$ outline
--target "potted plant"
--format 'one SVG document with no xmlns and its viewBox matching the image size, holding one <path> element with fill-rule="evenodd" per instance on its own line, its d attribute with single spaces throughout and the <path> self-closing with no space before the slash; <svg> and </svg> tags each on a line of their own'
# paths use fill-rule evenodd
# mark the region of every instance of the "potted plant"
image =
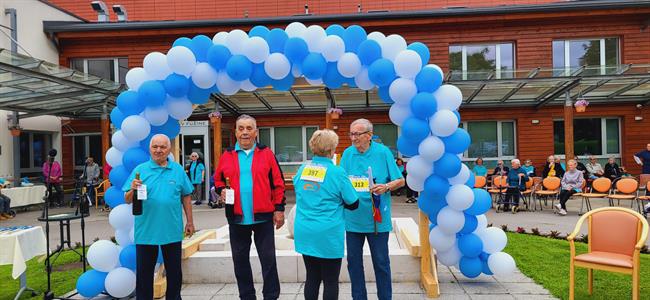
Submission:
<svg viewBox="0 0 650 300">
<path fill-rule="evenodd" d="M 342 115 L 343 112 L 342 109 L 336 108 L 331 108 L 329 109 L 328 110 L 329 115 L 330 114 L 332 119 L 339 119 L 340 115 Z"/>
<path fill-rule="evenodd" d="M 589 104 L 590 103 L 583 98 L 580 98 L 574 105 L 577 113 L 585 112 L 586 108 Z"/>
</svg>

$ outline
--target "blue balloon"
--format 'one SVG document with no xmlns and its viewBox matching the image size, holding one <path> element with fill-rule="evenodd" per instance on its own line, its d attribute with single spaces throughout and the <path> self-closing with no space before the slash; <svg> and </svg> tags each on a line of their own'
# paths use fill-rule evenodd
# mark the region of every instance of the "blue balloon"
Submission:
<svg viewBox="0 0 650 300">
<path fill-rule="evenodd" d="M 469 257 L 463 256 L 460 260 L 459 266 L 462 274 L 469 278 L 473 278 L 478 277 L 481 273 L 483 268 L 481 260 L 477 257 Z"/>
<path fill-rule="evenodd" d="M 434 163 L 435 174 L 439 175 L 446 178 L 450 178 L 457 175 L 461 168 L 461 162 L 460 158 L 456 155 L 448 153 L 445 153 L 439 160 Z"/>
<path fill-rule="evenodd" d="M 122 159 L 124 167 L 128 170 L 133 170 L 136 166 L 149 160 L 149 154 L 138 147 L 134 147 L 127 150 L 123 155 Z"/>
<path fill-rule="evenodd" d="M 190 88 L 190 80 L 186 77 L 182 75 L 173 73 L 165 79 L 163 84 L 166 91 L 170 96 L 175 97 L 181 97 L 185 96 L 188 92 Z"/>
<path fill-rule="evenodd" d="M 345 78 L 345 82 L 349 88 L 356 88 L 359 86 L 357 86 L 354 78 Z"/>
<path fill-rule="evenodd" d="M 441 138 L 445 145 L 445 151 L 450 153 L 457 154 L 462 153 L 469 148 L 471 141 L 470 135 L 468 134 L 466 130 L 462 128 L 458 128 L 452 135 L 445 137 Z"/>
<path fill-rule="evenodd" d="M 187 98 L 194 104 L 205 104 L 209 99 L 212 92 L 212 90 L 210 89 L 202 89 L 198 87 L 191 82 L 189 82 L 189 89 L 187 93 Z"/>
<path fill-rule="evenodd" d="M 128 90 L 123 92 L 118 96 L 116 100 L 117 106 L 120 110 L 122 112 L 127 115 L 135 115 L 141 113 L 145 108 L 143 104 L 139 101 L 137 92 Z"/>
<path fill-rule="evenodd" d="M 464 256 L 468 257 L 477 258 L 481 253 L 483 249 L 483 244 L 480 238 L 474 234 L 470 233 L 468 234 L 463 234 L 458 240 L 458 247 L 460 251 Z"/>
<path fill-rule="evenodd" d="M 180 126 L 179 121 L 171 117 L 169 117 L 167 122 L 161 126 L 151 126 L 153 127 L 157 127 L 158 132 L 156 133 L 161 133 L 166 135 L 171 139 L 172 139 L 177 136 L 180 132 Z"/>
<path fill-rule="evenodd" d="M 401 154 L 407 157 L 412 157 L 418 154 L 418 151 L 419 143 L 412 142 L 412 140 L 408 139 L 405 135 L 400 135 L 397 140 L 396 144 L 398 149 Z"/>
<path fill-rule="evenodd" d="M 78 293 L 82 296 L 86 298 L 90 298 L 94 297 L 98 295 L 104 291 L 104 283 L 108 273 L 98 271 L 93 269 L 94 270 L 89 270 L 84 273 L 77 279 L 76 288 Z"/>
<path fill-rule="evenodd" d="M 337 63 L 335 62 L 330 62 L 332 63 L 328 63 L 326 72 L 325 73 L 322 78 L 323 82 L 328 88 L 333 89 L 337 89 L 341 87 L 345 81 L 346 79 L 339 72 L 337 68 Z"/>
<path fill-rule="evenodd" d="M 456 115 L 460 123 L 461 120 L 461 116 L 460 113 L 456 110 L 451 111 Z"/>
<path fill-rule="evenodd" d="M 395 102 L 393 100 L 390 96 L 389 90 L 389 86 L 387 85 L 388 86 L 383 86 L 378 88 L 378 95 L 381 100 L 385 103 L 387 104 L 391 104 Z"/>
<path fill-rule="evenodd" d="M 252 74 L 253 66 L 249 59 L 245 56 L 241 55 L 233 55 L 228 61 L 226 67 L 226 71 L 229 77 L 237 81 L 243 81 L 250 78 L 251 74 Z"/>
<path fill-rule="evenodd" d="M 474 202 L 469 208 L 465 210 L 465 213 L 472 215 L 480 215 L 486 213 L 490 209 L 492 202 L 491 196 L 486 190 L 478 188 L 473 189 L 474 198 Z"/>
<path fill-rule="evenodd" d="M 269 46 L 270 52 L 270 53 L 274 53 L 278 52 L 282 53 L 284 50 L 285 44 L 288 38 L 288 36 L 284 30 L 277 28 L 271 30 L 267 36 L 266 40 Z"/>
<path fill-rule="evenodd" d="M 207 56 L 207 62 L 216 70 L 221 70 L 225 69 L 228 62 L 232 55 L 229 49 L 223 45 L 212 45 L 208 51 Z"/>
<path fill-rule="evenodd" d="M 213 45 L 213 40 L 208 37 L 204 35 L 196 35 L 192 40 L 192 47 L 191 49 L 195 56 L 197 61 L 202 62 L 207 61 L 207 55 L 208 51 Z"/>
<path fill-rule="evenodd" d="M 289 38 L 286 42 L 284 49 L 284 54 L 287 58 L 292 64 L 301 63 L 309 53 L 308 45 L 302 38 L 292 37 L 294 38 Z"/>
<path fill-rule="evenodd" d="M 118 107 L 114 107 L 111 112 L 110 115 L 110 119 L 112 124 L 113 123 L 117 129 L 120 129 L 123 121 L 126 117 L 120 110 Z"/>
<path fill-rule="evenodd" d="M 329 26 L 328 26 L 326 30 L 325 31 L 328 36 L 331 35 L 335 35 L 340 37 L 343 39 L 344 34 L 345 32 L 345 28 L 342 26 L 338 24 L 333 24 Z"/>
<path fill-rule="evenodd" d="M 368 66 L 377 60 L 382 58 L 382 52 L 380 44 L 374 40 L 369 39 L 364 41 L 359 45 L 357 54 L 362 64 L 363 65 Z"/>
<path fill-rule="evenodd" d="M 370 65 L 368 69 L 368 73 L 370 81 L 380 87 L 390 85 L 396 77 L 396 75 L 393 64 L 390 60 L 382 58 L 377 60 Z"/>
<path fill-rule="evenodd" d="M 478 223 L 476 216 L 465 213 L 465 222 L 464 226 L 459 233 L 464 234 L 469 234 L 476 230 Z"/>
<path fill-rule="evenodd" d="M 431 194 L 426 190 L 419 194 L 418 201 L 418 207 L 424 212 L 428 215 L 431 222 L 436 222 L 437 216 L 441 209 L 447 206 L 447 203 L 444 197 L 440 197 Z"/>
<path fill-rule="evenodd" d="M 105 203 L 109 205 L 109 207 L 113 208 L 121 204 L 125 204 L 124 196 L 124 192 L 122 192 L 121 187 L 111 186 L 111 187 L 107 189 L 104 195 L 104 197 Z"/>
<path fill-rule="evenodd" d="M 423 92 L 429 92 L 431 93 L 438 89 L 441 85 L 443 80 L 442 76 L 438 70 L 432 67 L 425 67 L 415 76 L 415 83 L 418 91 Z"/>
<path fill-rule="evenodd" d="M 420 57 L 422 61 L 422 66 L 425 66 L 428 62 L 430 58 L 430 52 L 427 46 L 424 44 L 420 42 L 415 42 L 408 45 L 407 49 L 415 51 Z"/>
<path fill-rule="evenodd" d="M 270 78 L 264 69 L 264 65 L 265 64 L 261 63 L 259 64 L 255 64 L 253 67 L 253 71 L 250 78 L 251 83 L 257 87 L 265 87 L 271 84 L 273 80 L 274 79 Z"/>
<path fill-rule="evenodd" d="M 321 54 L 317 53 L 309 53 L 302 62 L 301 69 L 304 76 L 309 79 L 314 80 L 320 79 L 324 76 L 327 69 L 327 62 Z"/>
<path fill-rule="evenodd" d="M 150 80 L 143 83 L 140 87 L 138 91 L 138 97 L 139 101 L 147 106 L 152 107 L 158 107 L 163 105 L 166 98 L 167 93 L 165 89 L 163 84 L 159 81 L 154 80 Z"/>
<path fill-rule="evenodd" d="M 124 166 L 118 166 L 113 168 L 109 174 L 109 179 L 112 185 L 116 186 L 120 189 L 124 184 L 128 178 L 130 174 Z"/>
<path fill-rule="evenodd" d="M 292 74 L 288 74 L 286 77 L 280 80 L 274 80 L 272 81 L 272 85 L 275 90 L 282 91 L 289 91 L 291 88 L 295 80 Z"/>
<path fill-rule="evenodd" d="M 468 179 L 465 184 L 467 186 L 471 188 L 474 188 L 475 182 L 476 177 L 475 176 L 473 172 L 470 172 L 470 175 Z"/>
<path fill-rule="evenodd" d="M 264 39 L 266 39 L 270 31 L 267 27 L 261 25 L 257 25 L 250 30 L 248 36 L 251 37 L 256 37 L 254 36 L 260 37 Z"/>
<path fill-rule="evenodd" d="M 445 178 L 443 178 L 435 174 L 432 174 L 425 180 L 424 184 L 424 188 L 427 193 L 431 193 L 433 195 L 440 196 L 444 197 L 448 192 L 450 188 L 449 181 Z"/>
<path fill-rule="evenodd" d="M 430 132 L 430 128 L 428 122 L 414 117 L 409 117 L 403 122 L 402 127 L 402 134 L 412 141 L 413 144 L 417 143 L 418 144 L 427 137 L 429 136 Z"/>
<path fill-rule="evenodd" d="M 193 48 L 192 47 L 192 39 L 186 37 L 182 37 L 175 40 L 172 46 L 172 48 L 178 46 L 183 46 L 189 49 Z"/>
<path fill-rule="evenodd" d="M 121 266 L 130 269 L 134 271 L 136 270 L 136 244 L 132 244 L 125 247 L 121 250 L 119 255 L 119 259 Z"/>
<path fill-rule="evenodd" d="M 360 44 L 367 39 L 367 35 L 365 29 L 358 25 L 352 25 L 345 29 L 345 31 L 343 35 L 343 39 L 345 44 L 346 52 L 351 52 L 356 53 L 358 49 Z"/>
<path fill-rule="evenodd" d="M 421 119 L 425 120 L 429 118 L 436 112 L 437 108 L 437 103 L 435 97 L 430 93 L 422 92 L 415 95 L 410 102 L 410 106 L 412 111 L 415 116 Z"/>
<path fill-rule="evenodd" d="M 487 275 L 493 275 L 493 273 L 490 269 L 488 264 L 489 254 L 488 254 L 483 251 L 479 257 L 482 263 L 482 272 Z"/>
</svg>

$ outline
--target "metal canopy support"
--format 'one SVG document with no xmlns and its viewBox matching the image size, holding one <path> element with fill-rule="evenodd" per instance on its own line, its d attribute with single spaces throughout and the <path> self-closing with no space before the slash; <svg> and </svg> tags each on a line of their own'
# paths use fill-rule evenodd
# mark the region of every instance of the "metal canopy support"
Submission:
<svg viewBox="0 0 650 300">
<path fill-rule="evenodd" d="M 302 109 L 306 108 L 298 96 L 293 89 L 290 89 L 289 91 L 294 100 L 295 100 L 300 107 Z"/>
<path fill-rule="evenodd" d="M 539 102 L 535 107 L 537 109 L 541 108 L 543 106 L 566 92 L 568 92 L 572 89 L 579 84 L 580 84 L 581 80 L 582 79 L 578 78 L 565 85 L 561 87 L 556 88 L 554 92 L 549 96 Z"/>
<path fill-rule="evenodd" d="M 614 92 L 606 97 L 609 99 L 611 99 L 617 96 L 635 88 L 646 83 L 650 81 L 650 78 L 646 78 L 648 79 L 643 79 L 638 81 L 638 82 L 626 85 L 626 86 Z"/>
<path fill-rule="evenodd" d="M 468 98 L 465 103 L 469 103 L 487 86 L 487 82 L 493 78 L 495 74 L 495 72 L 491 72 L 488 76 L 486 80 L 478 86 Z"/>
<path fill-rule="evenodd" d="M 370 107 L 369 93 L 370 92 L 366 90 L 365 93 L 365 97 L 366 107 Z"/>
<path fill-rule="evenodd" d="M 253 91 L 253 95 L 269 110 L 273 110 L 273 108 L 266 99 L 259 94 L 260 93 L 254 92 Z"/>
<path fill-rule="evenodd" d="M 505 95 L 500 101 L 500 102 L 504 102 L 506 101 L 524 87 L 528 82 L 521 82 L 514 88 Z M 527 77 L 530 78 L 534 78 L 539 72 L 541 68 L 538 67 L 530 72 Z"/>
<path fill-rule="evenodd" d="M 49 101 L 57 99 L 66 98 L 70 98 L 79 96 L 86 95 L 93 92 L 85 90 L 81 90 L 83 91 L 67 92 L 65 93 L 51 94 L 40 96 L 25 98 L 20 99 L 16 100 L 12 100 L 0 101 L 0 105 L 6 103 L 12 105 L 12 106 L 27 103 L 32 104 L 45 101 Z M 83 100 L 76 99 L 76 100 L 83 101 Z"/>
<path fill-rule="evenodd" d="M 327 98 L 330 102 L 330 107 L 335 108 L 336 106 L 336 101 L 334 96 L 331 92 L 331 90 L 327 87 L 325 87 L 324 90 Z"/>
<path fill-rule="evenodd" d="M 231 114 L 234 116 L 237 116 L 241 114 L 235 109 L 228 105 L 220 95 L 216 94 L 211 94 L 210 97 L 215 99 L 217 104 L 218 104 L 225 109 Z"/>
<path fill-rule="evenodd" d="M 100 107 L 105 104 L 105 99 L 99 101 L 91 102 L 84 104 L 77 104 L 66 106 L 51 110 L 45 110 L 32 112 L 25 114 L 20 115 L 21 119 L 45 115 L 55 115 L 61 113 L 68 112 L 72 112 L 87 108 Z"/>
</svg>

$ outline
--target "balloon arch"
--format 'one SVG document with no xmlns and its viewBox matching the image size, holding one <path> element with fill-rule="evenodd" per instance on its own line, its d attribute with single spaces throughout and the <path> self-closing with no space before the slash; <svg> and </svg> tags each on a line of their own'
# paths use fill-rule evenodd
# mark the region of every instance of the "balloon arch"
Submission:
<svg viewBox="0 0 650 300">
<path fill-rule="evenodd" d="M 428 64 L 430 54 L 427 46 L 419 42 L 409 44 L 398 34 L 386 36 L 380 32 L 367 33 L 360 25 L 346 27 L 331 25 L 325 29 L 317 25 L 307 26 L 295 21 L 284 29 L 255 26 L 247 33 L 241 30 L 217 33 L 212 39 L 205 35 L 178 38 L 167 53 L 151 52 L 144 58 L 143 67 L 133 68 L 126 75 L 127 90 L 119 95 L 109 118 L 117 130 L 112 136 L 112 147 L 106 152 L 106 160 L 113 168 L 109 176 L 112 186 L 105 193 L 106 202 L 113 208 L 108 220 L 116 232 L 117 245 L 109 241 L 96 241 L 88 251 L 88 262 L 94 269 L 81 275 L 77 282 L 77 290 L 82 296 L 91 297 L 105 291 L 117 299 L 133 293 L 135 286 L 135 246 L 133 242 L 134 218 L 120 188 L 137 165 L 149 160 L 148 144 L 152 136 L 161 133 L 173 138 L 181 132 L 179 122 L 192 114 L 193 104 L 206 104 L 211 93 L 236 94 L 239 90 L 250 91 L 271 85 L 275 90 L 288 91 L 296 78 L 303 77 L 311 84 L 335 89 L 345 85 L 365 90 L 377 88 L 380 99 L 392 105 L 389 112 L 390 120 L 402 129 L 396 145 L 403 155 L 411 157 L 407 166 L 407 183 L 414 190 L 421 192 L 417 206 L 431 219 L 429 238 L 431 244 L 436 250 L 439 263 L 449 266 L 457 266 L 466 277 L 476 277 L 481 274 L 506 274 L 516 268 L 512 257 L 502 251 L 508 241 L 502 229 L 487 226 L 486 213 L 491 206 L 491 197 L 484 189 L 474 189 L 474 176 L 461 161 L 462 154 L 470 146 L 470 136 L 464 129 L 458 128 L 460 121 L 458 110 L 462 100 L 461 90 L 452 85 L 442 85 L 443 72 L 437 65 Z"/>
</svg>

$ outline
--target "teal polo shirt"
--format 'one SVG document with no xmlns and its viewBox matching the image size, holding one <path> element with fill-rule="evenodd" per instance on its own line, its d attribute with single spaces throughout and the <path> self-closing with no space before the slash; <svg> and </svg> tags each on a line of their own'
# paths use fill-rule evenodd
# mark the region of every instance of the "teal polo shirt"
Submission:
<svg viewBox="0 0 650 300">
<path fill-rule="evenodd" d="M 182 166 L 175 162 L 168 160 L 168 166 L 162 167 L 151 160 L 137 166 L 132 172 L 122 188 L 125 193 L 131 189 L 131 183 L 134 179 L 136 173 L 140 173 L 140 178 L 147 187 L 147 200 L 143 200 L 143 215 L 135 216 L 134 233 L 135 244 L 152 245 L 162 245 L 182 241 L 184 233 L 182 211 L 182 197 L 193 193 L 193 187 Z"/>
<path fill-rule="evenodd" d="M 191 164 L 190 169 L 190 173 L 189 173 L 191 178 L 190 180 L 192 184 L 202 184 L 203 180 L 202 172 L 206 169 L 205 168 L 204 164 L 197 161 L 193 161 Z"/>
<path fill-rule="evenodd" d="M 482 165 L 475 165 L 472 170 L 475 175 L 478 176 L 486 176 L 487 174 L 487 169 Z"/>
<path fill-rule="evenodd" d="M 242 218 L 241 225 L 250 225 L 265 222 L 263 221 L 254 221 L 253 200 L 253 183 L 252 166 L 254 154 L 256 147 L 255 143 L 248 153 L 241 148 L 238 141 L 235 146 L 235 150 L 238 155 L 238 159 L 240 175 L 240 199 L 243 217 Z"/>
<path fill-rule="evenodd" d="M 296 252 L 306 255 L 329 259 L 342 258 L 344 254 L 344 239 L 345 235 L 344 204 L 353 204 L 357 199 L 357 194 L 343 168 L 334 165 L 331 159 L 319 156 L 314 156 L 311 162 L 306 162 L 299 168 L 293 181 L 296 195 L 296 215 L 294 224 L 294 241 Z M 319 182 L 301 178 L 302 171 L 309 166 L 320 166 L 326 169 L 323 181 Z"/>
<path fill-rule="evenodd" d="M 391 150 L 382 144 L 375 142 L 371 142 L 370 147 L 362 154 L 353 146 L 348 147 L 344 152 L 340 161 L 340 165 L 346 172 L 349 176 L 368 177 L 367 171 L 369 166 L 372 167 L 373 176 L 376 183 L 383 184 L 399 179 L 403 177 L 397 166 Z M 354 211 L 345 210 L 344 213 L 346 224 L 346 231 L 361 233 L 367 233 L 374 232 L 374 221 L 372 215 L 372 204 L 370 192 L 367 191 L 363 192 L 356 192 L 359 199 L 359 207 Z M 391 200 L 390 193 L 388 192 L 381 195 L 380 211 L 382 216 L 382 222 L 377 224 L 377 232 L 387 232 L 392 231 L 391 210 Z"/>
</svg>

